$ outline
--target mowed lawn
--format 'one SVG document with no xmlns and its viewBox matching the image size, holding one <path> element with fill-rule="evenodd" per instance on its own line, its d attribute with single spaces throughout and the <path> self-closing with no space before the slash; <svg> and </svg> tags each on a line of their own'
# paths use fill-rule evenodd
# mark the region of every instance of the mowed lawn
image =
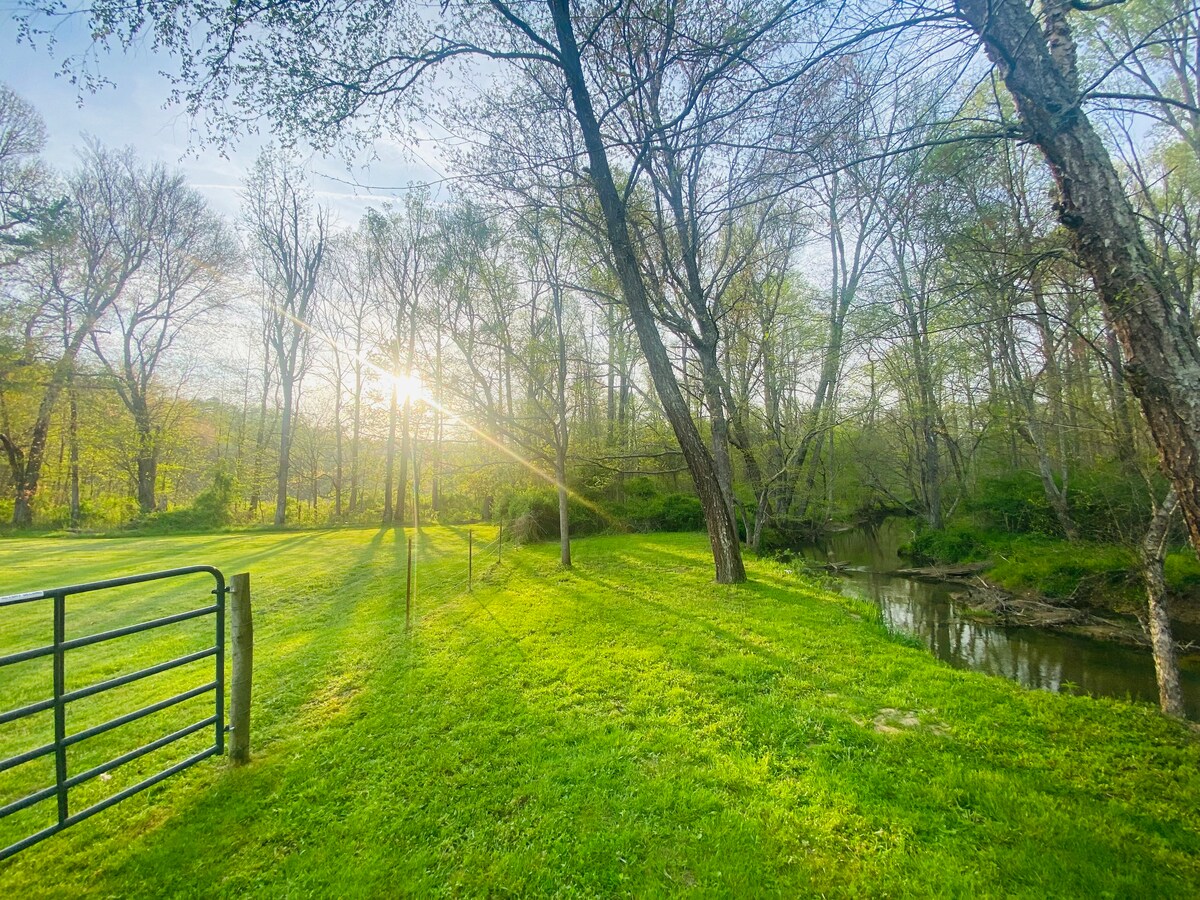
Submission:
<svg viewBox="0 0 1200 900">
<path fill-rule="evenodd" d="M 1146 706 L 1026 691 L 1003 680 L 951 669 L 882 630 L 865 607 L 809 585 L 775 563 L 750 562 L 751 583 L 736 588 L 713 585 L 703 535 L 617 536 L 577 541 L 575 571 L 559 570 L 555 545 L 507 548 L 497 567 L 494 544 L 476 558 L 476 591 L 466 593 L 466 529 L 429 528 L 416 535 L 418 584 L 413 631 L 404 632 L 404 532 L 365 530 L 97 540 L 0 540 L 0 594 L 196 562 L 253 574 L 256 638 L 254 762 L 241 770 L 211 759 L 1 864 L 0 897 L 539 895 L 1200 897 L 1200 743 L 1195 733 Z M 69 637 L 205 603 L 202 577 L 188 596 L 155 588 L 71 600 Z M 204 646 L 203 629 L 182 626 L 148 640 L 128 637 L 70 665 L 69 689 Z M 210 662 L 85 702 L 70 712 L 69 732 L 207 680 Z M 207 714 L 204 700 L 87 742 L 71 756 L 72 773 Z M 0 709 L 35 700 L 49 691 L 49 665 L 25 663 L 0 672 Z M 47 642 L 49 615 L 0 608 L 0 654 Z M 78 792 L 87 803 L 205 745 L 199 735 Z M 30 764 L 0 775 L 0 806 L 47 782 L 50 765 Z M 49 717 L 0 727 L 0 757 L 44 739 Z M 0 822 L 0 845 L 49 820 L 51 802 L 38 815 Z M 495 536 L 482 528 L 477 547 Z"/>
</svg>

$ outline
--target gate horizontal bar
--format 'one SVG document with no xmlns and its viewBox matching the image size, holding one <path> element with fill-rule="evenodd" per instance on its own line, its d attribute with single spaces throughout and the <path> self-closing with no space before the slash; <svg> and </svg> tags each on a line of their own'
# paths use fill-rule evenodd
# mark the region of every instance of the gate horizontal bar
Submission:
<svg viewBox="0 0 1200 900">
<path fill-rule="evenodd" d="M 58 790 L 57 785 L 51 785 L 10 803 L 0 808 L 0 819 L 55 796 Z"/>
<path fill-rule="evenodd" d="M 54 706 L 54 699 L 50 698 L 2 713 L 0 713 L 0 725 L 6 724 L 38 713 L 52 709 Z"/>
<path fill-rule="evenodd" d="M 76 594 L 146 582 L 183 575 L 201 573 L 209 574 L 218 579 L 218 583 L 223 583 L 224 575 L 213 566 L 197 565 L 116 578 L 99 581 L 83 583 L 55 588 L 44 592 L 48 595 L 57 594 Z"/>
<path fill-rule="evenodd" d="M 62 698 L 64 702 L 71 702 L 140 680 L 144 678 L 213 656 L 217 653 L 217 647 L 212 647 L 131 673 L 113 678 L 90 686 L 65 693 Z M 0 725 L 5 720 L 0 716 Z"/>
<path fill-rule="evenodd" d="M 150 743 L 69 778 L 65 783 L 67 788 L 73 788 L 91 779 L 213 725 L 217 721 L 214 715 L 155 740 Z M 0 819 L 54 796 L 58 789 L 56 785 L 35 792 L 0 808 Z M 33 752 L 33 758 L 53 752 L 57 748 L 52 744 Z"/>
<path fill-rule="evenodd" d="M 68 747 L 87 739 L 93 737 L 152 714 L 214 690 L 219 685 L 215 680 L 206 684 L 195 688 L 93 727 L 64 738 L 63 746 Z"/>
<path fill-rule="evenodd" d="M 0 761 L 0 773 L 9 769 L 38 758 L 53 753 L 56 749 L 56 745 L 52 743 L 43 746 Z"/>
<path fill-rule="evenodd" d="M 216 716 L 214 715 L 155 740 L 145 745 L 67 779 L 65 783 L 68 788 L 72 788 L 89 780 L 112 770 L 210 726 L 216 722 Z"/>
<path fill-rule="evenodd" d="M 26 838 L 0 850 L 0 862 L 60 831 L 108 808 L 140 791 L 152 786 L 181 771 L 205 759 L 217 754 L 217 749 L 214 745 L 176 764 L 77 813 Z"/>
<path fill-rule="evenodd" d="M 0 667 L 1 667 L 53 654 L 55 649 L 53 645 L 47 645 L 42 647 L 24 651 L 4 656 L 0 656 Z"/>
<path fill-rule="evenodd" d="M 78 648 L 132 634 L 150 630 L 172 624 L 216 613 L 220 607 L 216 605 L 162 617 L 137 624 L 77 638 L 63 642 L 62 647 L 64 651 Z"/>
<path fill-rule="evenodd" d="M 49 595 L 44 591 L 33 591 L 29 592 L 0 596 L 0 607 L 13 606 L 42 599 L 46 599 Z"/>
</svg>

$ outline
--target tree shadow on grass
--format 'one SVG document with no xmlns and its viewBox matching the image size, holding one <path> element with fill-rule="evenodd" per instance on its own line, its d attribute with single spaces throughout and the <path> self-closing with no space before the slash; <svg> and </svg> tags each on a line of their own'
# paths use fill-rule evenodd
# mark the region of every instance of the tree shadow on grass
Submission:
<svg viewBox="0 0 1200 900">
<path fill-rule="evenodd" d="M 262 575 L 254 581 L 262 599 L 255 607 L 256 623 L 255 722 L 253 737 L 256 754 L 268 770 L 270 757 L 283 746 L 303 739 L 303 733 L 319 730 L 323 719 L 350 716 L 355 700 L 367 686 L 371 673 L 371 662 L 392 645 L 397 620 L 389 602 L 376 590 L 362 602 L 363 569 L 370 569 L 384 549 L 383 535 L 379 536 L 340 567 L 341 585 L 308 600 L 300 610 L 279 602 L 272 596 L 289 593 L 287 583 L 264 588 Z M 23 854 L 20 863 L 35 866 L 46 861 L 47 852 L 67 859 L 74 850 L 84 850 L 90 843 L 112 833 L 114 816 L 136 816 L 151 833 L 179 818 L 177 811 L 164 812 L 160 803 L 197 789 L 197 782 L 223 784 L 219 763 L 206 763 L 191 776 L 183 775 L 141 797 L 125 801 L 115 809 Z M 111 858 L 116 863 L 128 855 L 121 845 L 115 845 Z M 238 558 L 238 565 L 267 554 L 258 553 Z M 246 776 L 239 772 L 226 777 L 236 782 Z M 320 618 L 321 628 L 309 627 L 313 618 Z M 268 554 L 285 552 L 284 547 L 272 547 Z"/>
<path fill-rule="evenodd" d="M 457 872 L 460 881 L 480 889 L 518 877 L 548 892 L 573 876 L 607 892 L 618 891 L 630 864 L 669 852 L 672 841 L 650 834 L 655 830 L 687 829 L 686 815 L 629 829 L 621 818 L 632 796 L 654 797 L 655 785 L 628 751 L 627 738 L 596 718 L 530 701 L 526 684 L 545 686 L 547 662 L 531 659 L 507 632 L 497 633 L 479 613 L 472 621 L 382 658 L 378 678 L 391 689 L 358 696 L 353 711 L 302 753 L 275 753 L 243 772 L 231 772 L 206 793 L 176 807 L 151 840 L 138 840 L 138 855 L 130 854 L 105 875 L 120 885 L 143 885 L 149 872 L 170 872 L 163 890 L 186 889 L 217 859 L 238 856 L 236 884 L 305 885 L 304 890 L 354 892 L 355 886 L 382 894 L 447 886 L 436 873 Z M 352 871 L 328 864 L 332 855 L 356 860 Z M 575 822 L 569 841 L 561 841 L 559 822 Z M 388 746 L 389 723 L 394 723 L 397 738 Z M 357 748 L 368 746 L 376 752 L 364 757 Z"/>
<path fill-rule="evenodd" d="M 726 590 L 684 577 L 676 590 L 662 581 L 630 589 L 615 555 L 516 592 L 492 587 L 478 596 L 447 599 L 427 630 L 406 638 L 390 591 L 404 555 L 403 540 L 381 534 L 338 569 L 339 589 L 312 602 L 332 618 L 306 631 L 295 645 L 264 650 L 272 661 L 256 691 L 280 694 L 264 752 L 244 771 L 209 768 L 191 781 L 165 787 L 155 807 L 133 813 L 136 838 L 115 834 L 113 821 L 69 842 L 73 850 L 99 839 L 113 848 L 99 872 L 72 871 L 69 852 L 56 870 L 96 891 L 132 895 L 215 893 L 311 894 L 488 893 L 502 886 L 517 893 L 671 893 L 684 880 L 701 892 L 744 894 L 874 893 L 935 890 L 964 894 L 1076 893 L 1119 871 L 1122 885 L 1168 896 L 1196 872 L 1183 854 L 1195 849 L 1195 827 L 1135 817 L 1100 791 L 1081 790 L 1079 779 L 1013 755 L 1047 753 L 1078 740 L 1076 763 L 1116 774 L 1130 751 L 1062 718 L 1053 730 L 1046 715 L 1029 731 L 1028 703 L 895 647 L 859 622 L 818 643 L 813 628 L 846 617 L 797 600 L 786 584 L 756 583 Z M 960 689 L 979 710 L 964 735 L 882 734 L 854 721 L 855 705 L 805 686 L 814 668 L 854 668 L 845 650 L 866 643 L 893 652 L 914 671 L 911 693 L 938 707 Z M 895 687 L 847 677 L 861 702 L 879 702 Z M 524 553 L 511 562 L 517 573 L 551 572 L 547 559 Z M 1013 743 L 977 729 L 1019 728 Z M 341 690 L 361 671 L 360 690 L 338 699 Z M 747 601 L 724 610 L 718 597 L 728 594 Z"/>
</svg>

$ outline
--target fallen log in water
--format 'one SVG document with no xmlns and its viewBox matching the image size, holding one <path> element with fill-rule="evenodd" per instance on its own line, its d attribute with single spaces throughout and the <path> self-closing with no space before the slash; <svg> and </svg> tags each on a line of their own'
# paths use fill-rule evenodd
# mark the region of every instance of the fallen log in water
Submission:
<svg viewBox="0 0 1200 900">
<path fill-rule="evenodd" d="M 897 569 L 890 573 L 895 576 L 926 580 L 938 581 L 971 577 L 985 570 L 988 565 L 985 561 L 972 563 L 953 565 L 940 565 Z"/>
</svg>

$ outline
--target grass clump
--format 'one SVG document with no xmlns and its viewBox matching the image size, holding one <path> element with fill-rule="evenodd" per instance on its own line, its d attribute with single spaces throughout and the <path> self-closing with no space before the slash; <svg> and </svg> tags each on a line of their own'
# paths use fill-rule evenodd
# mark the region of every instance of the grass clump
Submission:
<svg viewBox="0 0 1200 900">
<path fill-rule="evenodd" d="M 1069 601 L 1121 610 L 1140 609 L 1144 602 L 1144 590 L 1136 550 L 1130 545 L 1087 541 L 1070 542 L 1046 534 L 1015 534 L 956 523 L 941 530 L 921 529 L 911 542 L 901 548 L 901 553 L 918 565 L 987 562 L 986 579 L 1012 592 L 1033 592 L 1053 600 Z M 1200 598 L 1200 564 L 1194 552 L 1187 548 L 1167 553 L 1164 576 L 1169 590 L 1178 598 Z"/>
<path fill-rule="evenodd" d="M 577 541 L 574 571 L 560 570 L 555 546 L 505 547 L 502 566 L 481 553 L 474 592 L 465 591 L 465 530 L 438 527 L 417 534 L 417 621 L 404 631 L 404 533 L 375 530 L 120 540 L 31 540 L 0 543 L 5 592 L 201 560 L 253 575 L 256 615 L 255 760 L 243 770 L 208 762 L 1 865 L 0 890 L 21 897 L 90 893 L 100 896 L 695 895 L 734 896 L 1193 896 L 1200 892 L 1200 745 L 1192 733 L 1144 705 L 1027 691 L 1000 679 L 954 670 L 890 637 L 865 608 L 797 578 L 776 562 L 749 561 L 750 584 L 714 585 L 703 535 L 619 535 Z M 170 598 L 142 593 L 121 610 L 100 599 L 71 608 L 72 627 L 97 628 L 118 617 L 148 615 Z M 31 672 L 0 685 L 5 708 L 35 694 L 45 673 Z M 46 623 L 30 621 L 0 631 L 0 651 L 37 641 Z M 145 664 L 154 647 L 133 648 L 129 661 L 92 660 L 99 669 Z M 0 804 L 34 781 L 26 772 L 0 785 Z M 0 730 L 0 756 L 15 749 L 13 732 Z M 113 710 L 96 707 L 79 713 L 100 718 Z M 476 528 L 477 548 L 493 535 Z"/>
<path fill-rule="evenodd" d="M 1110 544 L 1070 543 L 1044 538 L 1023 536 L 1007 542 L 996 550 L 988 576 L 990 580 L 1012 591 L 1035 591 L 1053 599 L 1109 600 L 1119 598 L 1127 602 L 1140 597 L 1141 585 L 1136 557 L 1131 549 Z"/>
<path fill-rule="evenodd" d="M 900 549 L 902 553 L 916 563 L 921 565 L 937 563 L 961 563 L 986 559 L 991 549 L 985 536 L 977 530 L 968 526 L 951 526 L 940 530 L 926 528 L 919 531 L 910 542 Z"/>
</svg>

